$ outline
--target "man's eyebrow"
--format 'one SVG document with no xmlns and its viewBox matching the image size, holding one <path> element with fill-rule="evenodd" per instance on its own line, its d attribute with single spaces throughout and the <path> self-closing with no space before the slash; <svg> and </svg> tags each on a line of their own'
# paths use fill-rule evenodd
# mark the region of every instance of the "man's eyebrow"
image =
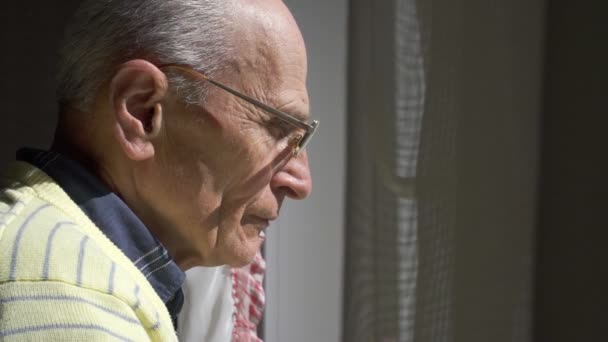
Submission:
<svg viewBox="0 0 608 342">
<path fill-rule="evenodd" d="M 304 122 L 308 123 L 310 120 L 310 114 L 307 112 L 299 109 L 295 106 L 294 106 L 284 105 L 286 106 L 275 107 L 276 109 L 297 119 Z"/>
<path fill-rule="evenodd" d="M 309 123 L 308 122 L 310 119 L 310 114 L 303 112 L 305 111 L 296 110 L 294 111 L 289 111 L 285 112 L 287 113 L 299 120 L 305 122 Z"/>
</svg>

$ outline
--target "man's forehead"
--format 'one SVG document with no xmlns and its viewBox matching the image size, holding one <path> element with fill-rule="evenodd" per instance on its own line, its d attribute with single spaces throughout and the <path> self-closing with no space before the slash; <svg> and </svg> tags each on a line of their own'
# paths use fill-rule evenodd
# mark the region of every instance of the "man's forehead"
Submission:
<svg viewBox="0 0 608 342">
<path fill-rule="evenodd" d="M 229 62 L 228 81 L 246 94 L 306 122 L 309 118 L 308 97 L 306 86 L 306 54 L 301 34 L 290 12 L 280 0 L 251 0 L 241 1 L 237 0 L 235 10 L 231 13 L 234 26 L 233 37 L 237 52 Z"/>
<path fill-rule="evenodd" d="M 233 13 L 234 33 L 236 41 L 241 47 L 245 47 L 247 43 L 252 44 L 258 49 L 257 53 L 266 54 L 286 50 L 286 53 L 306 55 L 302 37 L 294 18 L 282 1 L 277 0 L 255 1 L 249 0 L 242 2 L 246 5 L 236 7 Z"/>
</svg>

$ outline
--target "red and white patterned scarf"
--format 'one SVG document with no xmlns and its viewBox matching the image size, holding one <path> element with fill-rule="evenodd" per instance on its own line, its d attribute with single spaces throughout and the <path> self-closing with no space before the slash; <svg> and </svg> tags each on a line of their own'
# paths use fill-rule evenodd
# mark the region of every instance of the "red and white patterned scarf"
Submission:
<svg viewBox="0 0 608 342">
<path fill-rule="evenodd" d="M 234 315 L 233 342 L 262 342 L 257 333 L 257 328 L 262 318 L 265 302 L 265 294 L 263 286 L 263 280 L 266 267 L 265 261 L 259 252 L 251 264 L 242 268 L 232 268 L 232 294 L 234 301 Z"/>
</svg>

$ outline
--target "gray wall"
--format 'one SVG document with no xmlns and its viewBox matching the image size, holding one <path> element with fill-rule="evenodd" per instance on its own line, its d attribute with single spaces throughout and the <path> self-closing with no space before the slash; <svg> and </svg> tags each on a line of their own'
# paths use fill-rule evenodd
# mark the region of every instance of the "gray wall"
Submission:
<svg viewBox="0 0 608 342">
<path fill-rule="evenodd" d="M 532 322 L 534 255 L 534 241 L 537 219 L 539 159 L 540 155 L 539 137 L 542 108 L 542 81 L 545 5 L 543 0 L 512 0 L 490 1 L 463 0 L 454 11 L 461 13 L 456 26 L 461 29 L 453 50 L 443 56 L 448 59 L 454 55 L 462 67 L 457 73 L 456 93 L 462 96 L 456 102 L 460 112 L 455 123 L 457 128 L 456 151 L 456 202 L 454 246 L 453 323 L 454 341 L 471 342 L 515 342 L 532 341 Z M 439 25 L 443 15 L 436 12 L 435 25 Z M 437 64 L 443 64 L 437 56 L 432 61 Z M 440 96 L 431 101 L 444 101 Z"/>
<path fill-rule="evenodd" d="M 550 0 L 548 10 L 545 92 L 545 106 L 543 126 L 540 227 L 538 237 L 538 252 L 536 302 L 536 342 L 606 341 L 606 309 L 608 305 L 608 269 L 606 265 L 608 237 L 608 133 L 607 85 L 608 79 L 608 26 L 607 22 L 608 4 L 604 1 L 584 0 L 580 1 Z"/>
<path fill-rule="evenodd" d="M 267 301 L 265 335 L 267 342 L 296 342 L 303 341 L 336 342 L 340 339 L 343 259 L 343 234 L 345 161 L 346 75 L 347 0 L 286 0 L 302 31 L 308 49 L 309 71 L 308 86 L 311 99 L 311 115 L 320 120 L 320 129 L 309 145 L 309 151 L 313 181 L 313 191 L 310 198 L 303 202 L 286 202 L 278 223 L 269 228 L 269 236 L 266 246 L 268 269 L 266 284 L 267 288 Z"/>
</svg>

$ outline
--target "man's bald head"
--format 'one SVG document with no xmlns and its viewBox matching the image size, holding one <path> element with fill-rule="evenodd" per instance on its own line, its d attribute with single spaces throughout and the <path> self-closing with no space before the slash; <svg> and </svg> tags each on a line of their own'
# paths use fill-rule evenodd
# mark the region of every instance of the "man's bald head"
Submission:
<svg viewBox="0 0 608 342">
<path fill-rule="evenodd" d="M 67 26 L 63 44 L 60 50 L 60 60 L 58 78 L 58 99 L 62 109 L 75 109 L 79 111 L 88 111 L 100 89 L 112 76 L 118 65 L 132 59 L 145 59 L 155 64 L 172 63 L 201 65 L 211 76 L 220 71 L 226 57 L 233 55 L 230 42 L 232 24 L 228 19 L 233 6 L 233 0 L 189 0 L 132 0 L 128 1 L 112 0 L 106 1 L 84 0 Z M 192 90 L 184 97 L 196 103 L 199 89 L 191 89 L 183 79 L 176 78 L 172 80 L 182 89 Z"/>
<path fill-rule="evenodd" d="M 102 1 L 92 0 L 83 2 L 68 26 L 61 49 L 58 79 L 58 100 L 62 108 L 71 108 L 81 111 L 88 111 L 96 94 L 112 74 L 117 65 L 133 59 L 145 59 L 157 65 L 172 63 L 191 65 L 212 77 L 218 75 L 227 67 L 235 67 L 237 72 L 241 62 L 258 64 L 263 61 L 234 61 L 235 56 L 253 56 L 261 51 L 259 58 L 268 57 L 273 50 L 284 48 L 289 41 L 291 53 L 297 52 L 302 55 L 304 44 L 294 20 L 281 0 L 160 0 Z M 170 79 L 178 89 L 182 89 L 184 100 L 193 103 L 200 102 L 205 85 L 194 85 L 178 75 Z M 255 41 L 259 44 L 257 48 L 248 43 Z"/>
<path fill-rule="evenodd" d="M 68 26 L 61 51 L 60 67 L 58 77 L 58 99 L 62 108 L 71 108 L 80 111 L 87 111 L 101 88 L 108 81 L 117 65 L 133 59 L 145 59 L 156 65 L 175 63 L 195 66 L 211 77 L 217 76 L 228 67 L 235 68 L 237 72 L 247 65 L 254 68 L 262 63 L 275 63 L 269 55 L 280 50 L 287 44 L 305 51 L 303 41 L 293 18 L 281 0 L 160 0 L 102 1 L 84 1 Z M 187 102 L 199 103 L 204 92 L 204 84 L 194 84 L 176 74 L 171 80 Z M 256 56 L 257 60 L 244 60 L 240 56 Z M 272 58 L 290 58 L 276 55 Z"/>
<path fill-rule="evenodd" d="M 303 39 L 293 17 L 282 1 L 278 0 L 244 0 L 237 3 L 241 4 L 232 15 L 236 22 L 234 40 L 239 58 L 231 61 L 232 66 L 239 75 L 245 72 L 252 72 L 258 77 L 265 78 L 264 82 L 269 87 L 276 86 L 275 82 L 280 81 L 275 77 L 282 74 L 286 68 L 297 68 L 301 73 L 301 79 L 305 79 L 306 69 L 306 53 Z"/>
</svg>

